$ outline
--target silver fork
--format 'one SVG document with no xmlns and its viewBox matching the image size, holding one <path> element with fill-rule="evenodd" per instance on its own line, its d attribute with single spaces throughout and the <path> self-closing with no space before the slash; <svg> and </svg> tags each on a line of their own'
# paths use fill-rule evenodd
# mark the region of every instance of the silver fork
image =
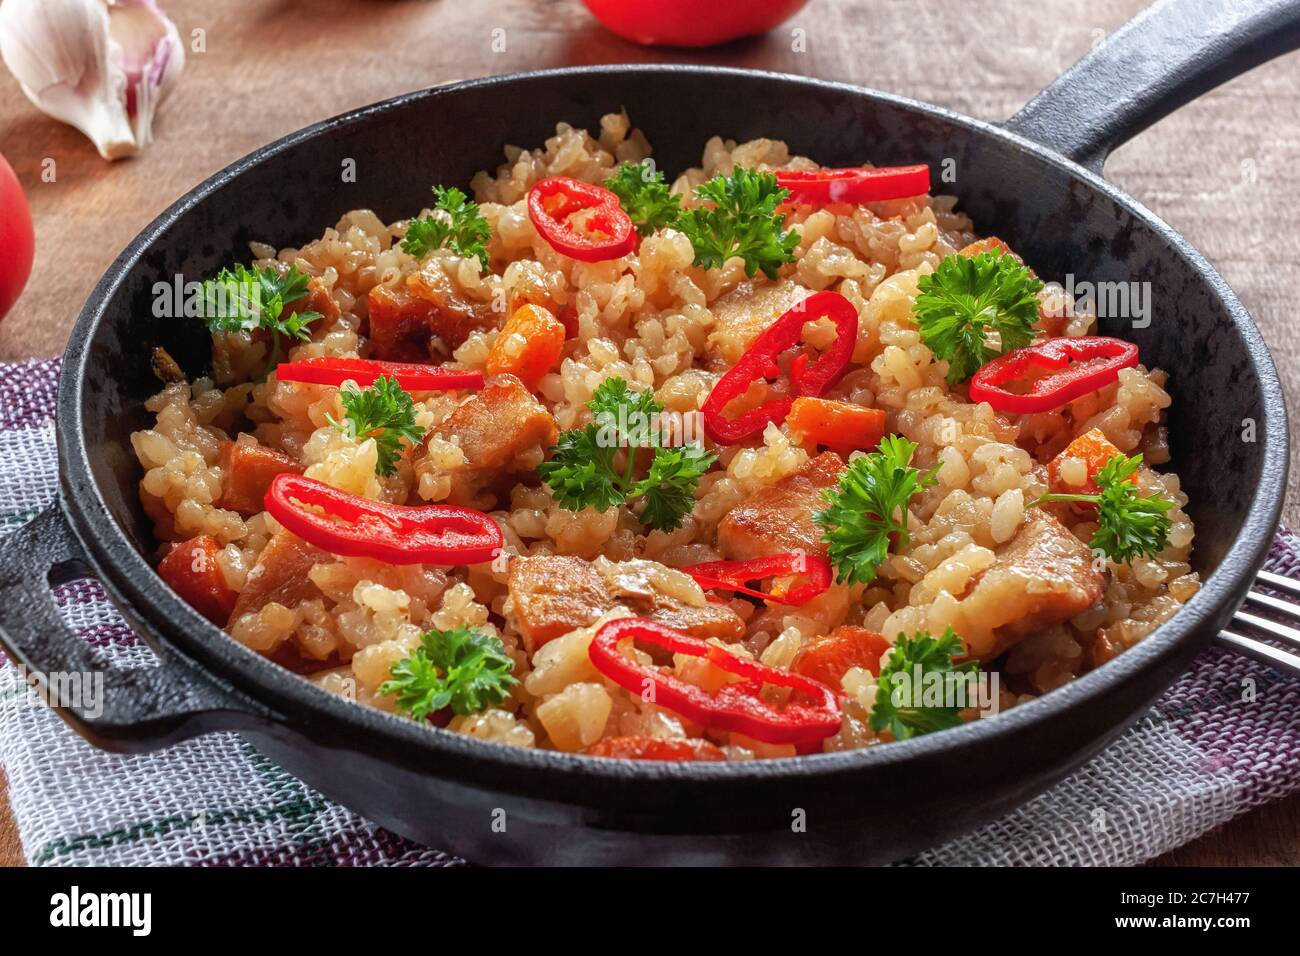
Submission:
<svg viewBox="0 0 1300 956">
<path fill-rule="evenodd" d="M 1237 630 L 1221 630 L 1217 638 L 1219 644 L 1234 652 L 1250 657 L 1296 676 L 1300 678 L 1300 629 L 1239 609 L 1234 615 L 1232 623 Z M 1270 611 L 1283 618 L 1300 624 L 1300 581 L 1267 571 L 1259 571 L 1255 582 L 1294 597 L 1296 604 L 1263 592 L 1254 587 L 1246 595 L 1245 604 Z M 1239 634 L 1238 629 L 1266 636 L 1295 649 L 1296 653 L 1291 653 L 1250 637 Z"/>
</svg>

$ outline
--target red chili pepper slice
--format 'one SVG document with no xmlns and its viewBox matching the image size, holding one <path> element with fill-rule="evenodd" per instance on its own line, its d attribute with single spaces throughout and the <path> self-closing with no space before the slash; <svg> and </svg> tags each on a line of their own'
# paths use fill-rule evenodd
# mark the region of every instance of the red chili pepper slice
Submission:
<svg viewBox="0 0 1300 956">
<path fill-rule="evenodd" d="M 818 398 L 844 374 L 856 344 L 858 320 L 857 309 L 840 293 L 824 291 L 809 296 L 787 311 L 759 336 L 737 362 L 716 384 L 702 408 L 706 435 L 719 445 L 736 443 L 762 431 L 769 422 L 782 422 L 790 410 L 794 396 L 782 396 L 772 399 L 732 419 L 725 418 L 724 411 L 730 402 L 746 392 L 753 381 L 775 378 L 781 373 L 776 358 L 783 352 L 799 343 L 804 323 L 826 316 L 837 326 L 835 342 L 810 365 L 807 352 L 797 355 L 790 369 L 790 379 L 796 394 Z"/>
<path fill-rule="evenodd" d="M 730 590 L 785 605 L 798 606 L 825 592 L 832 583 L 832 568 L 827 560 L 819 556 L 796 553 L 783 553 L 742 561 L 724 561 L 704 562 L 679 569 L 694 578 L 701 588 Z M 808 579 L 806 583 L 791 589 L 781 597 L 744 586 L 746 582 L 787 575 L 802 575 Z"/>
<path fill-rule="evenodd" d="M 579 261 L 595 262 L 618 258 L 628 254 L 635 248 L 636 236 L 632 220 L 622 208 L 616 194 L 602 187 L 566 177 L 552 177 L 535 183 L 528 195 L 528 210 L 531 221 L 546 241 L 557 251 Z M 586 233 L 578 231 L 568 220 L 573 213 L 589 209 L 593 211 L 585 223 Z"/>
<path fill-rule="evenodd" d="M 353 495 L 316 480 L 284 472 L 275 478 L 263 501 L 267 511 L 288 530 L 325 551 L 342 556 L 367 557 L 397 565 L 424 563 L 445 566 L 469 565 L 489 561 L 499 554 L 505 542 L 499 526 L 487 515 L 469 508 L 444 505 L 411 507 L 379 502 Z"/>
<path fill-rule="evenodd" d="M 910 166 L 866 168 L 827 168 L 811 171 L 777 171 L 775 175 L 779 184 L 790 191 L 789 203 L 820 205 L 839 203 L 857 204 L 918 196 L 928 193 L 930 188 L 930 176 L 928 164 L 918 164 Z"/>
<path fill-rule="evenodd" d="M 986 402 L 997 410 L 1013 413 L 1030 414 L 1052 410 L 1114 382 L 1122 369 L 1138 365 L 1139 351 L 1135 344 L 1117 338 L 1093 336 L 1072 338 L 1054 338 L 1004 354 L 980 368 L 970 380 L 969 395 L 973 402 Z M 1047 370 L 1051 373 L 1033 381 L 1023 393 L 1008 392 L 1003 386 L 1022 377 L 1030 368 Z"/>
<path fill-rule="evenodd" d="M 482 389 L 485 383 L 483 373 L 476 371 L 447 369 L 431 365 L 370 360 L 355 358 L 320 357 L 281 364 L 276 367 L 277 380 L 337 386 L 348 380 L 352 380 L 362 387 L 368 386 L 381 376 L 393 378 L 407 391 L 431 391 L 473 389 Z"/>
<path fill-rule="evenodd" d="M 729 653 L 723 648 L 683 634 L 644 618 L 623 618 L 603 625 L 589 646 L 589 657 L 596 669 L 618 685 L 639 695 L 653 687 L 653 702 L 714 730 L 736 732 L 769 744 L 811 745 L 839 731 L 842 719 L 836 692 L 822 683 Z M 746 679 L 728 684 L 711 693 L 661 668 L 642 665 L 619 652 L 618 644 L 629 637 L 674 653 L 704 658 L 722 670 Z M 794 700 L 780 709 L 761 698 L 764 684 L 790 688 L 808 695 L 809 703 Z"/>
</svg>

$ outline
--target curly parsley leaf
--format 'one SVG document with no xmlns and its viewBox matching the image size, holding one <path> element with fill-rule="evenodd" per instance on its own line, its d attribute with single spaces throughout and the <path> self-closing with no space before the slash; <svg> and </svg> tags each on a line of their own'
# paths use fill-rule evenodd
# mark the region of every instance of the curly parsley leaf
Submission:
<svg viewBox="0 0 1300 956">
<path fill-rule="evenodd" d="M 555 500 L 566 509 L 577 512 L 591 506 L 602 513 L 625 502 L 626 494 L 618 484 L 620 478 L 614 467 L 615 445 L 602 443 L 598 427 L 590 425 L 585 428 L 567 431 L 561 434 L 549 460 L 538 465 L 538 474 L 549 487 Z"/>
<path fill-rule="evenodd" d="M 344 409 L 344 418 L 341 423 L 330 419 L 333 426 L 352 438 L 374 438 L 378 449 L 376 473 L 383 476 L 394 476 L 402 451 L 402 438 L 415 445 L 424 437 L 425 429 L 416 423 L 414 402 L 395 378 L 380 376 L 372 385 L 362 390 L 351 383 L 340 389 L 339 397 Z"/>
<path fill-rule="evenodd" d="M 674 225 L 680 212 L 680 197 L 671 194 L 662 172 L 658 171 L 650 161 L 639 163 L 623 163 L 612 177 L 604 181 L 604 186 L 619 197 L 620 204 L 636 226 L 639 234 L 644 237 L 662 228 Z"/>
<path fill-rule="evenodd" d="M 646 478 L 634 486 L 628 497 L 643 497 L 644 507 L 639 519 L 646 525 L 661 530 L 671 530 L 679 527 L 686 514 L 690 513 L 695 503 L 695 491 L 701 478 L 717 457 L 694 444 L 670 449 L 661 448 L 656 451 Z"/>
<path fill-rule="evenodd" d="M 203 282 L 202 317 L 212 332 L 254 331 L 259 329 L 301 340 L 310 339 L 309 325 L 322 317 L 315 311 L 296 311 L 285 314 L 286 305 L 308 295 L 310 277 L 291 266 L 283 275 L 270 265 L 260 271 L 236 264 L 233 268 L 224 268 L 213 278 Z"/>
<path fill-rule="evenodd" d="M 401 249 L 419 259 L 433 249 L 444 247 L 463 257 L 477 257 L 485 271 L 490 264 L 485 245 L 491 234 L 490 226 L 482 216 L 476 203 L 468 199 L 465 193 L 454 187 L 434 186 L 433 191 L 436 197 L 433 215 L 412 220 L 408 225 L 406 234 L 401 243 Z"/>
<path fill-rule="evenodd" d="M 814 522 L 823 529 L 822 541 L 828 545 L 830 558 L 836 569 L 838 583 L 867 583 L 875 579 L 878 566 L 888 558 L 892 540 L 901 548 L 908 542 L 907 509 L 913 496 L 936 482 L 937 466 L 924 474 L 909 465 L 917 445 L 897 435 L 883 438 L 877 451 L 855 458 L 841 475 L 837 487 L 823 492 L 829 507 L 815 513 Z"/>
<path fill-rule="evenodd" d="M 915 686 L 927 673 L 950 674 L 978 674 L 979 666 L 976 660 L 955 664 L 953 659 L 965 653 L 963 642 L 950 626 L 939 639 L 921 631 L 910 637 L 902 634 L 885 657 L 878 680 L 875 700 L 870 717 L 870 727 L 878 732 L 887 730 L 898 740 L 960 725 L 960 708 L 953 706 L 924 706 L 916 699 L 921 688 Z"/>
<path fill-rule="evenodd" d="M 463 716 L 500 704 L 518 681 L 511 675 L 515 665 L 499 639 L 472 629 L 463 627 L 448 631 L 430 630 L 421 635 L 421 644 L 411 656 L 394 663 L 390 669 L 390 679 L 379 685 L 380 694 L 394 696 L 397 707 L 417 720 L 424 720 L 437 711 L 449 707 L 457 714 Z"/>
<path fill-rule="evenodd" d="M 922 337 L 936 357 L 949 361 L 948 382 L 954 384 L 964 381 L 988 361 L 1011 350 L 1030 345 L 1039 316 L 1038 294 L 1044 285 L 1029 269 L 1003 250 L 996 250 L 969 257 L 956 254 L 943 259 L 934 273 L 920 277 L 914 311 Z M 995 348 L 989 344 L 989 333 L 997 333 L 1001 347 Z"/>
<path fill-rule="evenodd" d="M 548 460 L 538 466 L 538 473 L 560 506 L 575 512 L 591 506 L 600 512 L 640 499 L 645 503 L 639 520 L 648 526 L 661 530 L 677 529 L 694 506 L 699 479 L 717 458 L 697 446 L 663 447 L 660 443 L 658 414 L 664 410 L 649 391 L 639 392 L 630 389 L 625 379 L 615 378 L 602 382 L 588 404 L 595 420 L 584 428 L 562 433 Z M 637 480 L 637 449 L 654 448 L 654 454 L 645 477 Z M 625 449 L 623 468 L 617 468 L 616 455 L 619 448 Z"/>
<path fill-rule="evenodd" d="M 1094 478 L 1100 494 L 1049 493 L 1038 498 L 1032 505 L 1057 502 L 1096 503 L 1098 528 L 1090 542 L 1090 547 L 1105 554 L 1112 561 L 1122 564 L 1141 556 L 1154 557 L 1167 547 L 1171 523 L 1167 513 L 1175 507 L 1175 503 L 1159 495 L 1141 496 L 1132 479 L 1144 458 L 1141 454 L 1128 457 L 1121 454 L 1110 457 Z"/>
<path fill-rule="evenodd" d="M 714 205 L 681 211 L 677 226 L 691 241 L 695 254 L 694 264 L 710 268 L 719 268 L 730 258 L 739 257 L 743 260 L 746 274 L 751 277 L 761 270 L 768 278 L 775 279 L 780 266 L 793 261 L 799 238 L 795 232 L 784 230 L 785 216 L 776 213 L 776 207 L 789 196 L 789 191 L 780 186 L 772 173 L 737 167 L 730 176 L 717 176 L 696 188 L 696 195 Z"/>
</svg>

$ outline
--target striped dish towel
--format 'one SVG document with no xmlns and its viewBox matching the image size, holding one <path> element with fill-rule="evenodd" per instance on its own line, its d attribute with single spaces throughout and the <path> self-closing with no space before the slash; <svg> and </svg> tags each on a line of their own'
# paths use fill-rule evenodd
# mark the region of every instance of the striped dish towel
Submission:
<svg viewBox="0 0 1300 956">
<path fill-rule="evenodd" d="M 27 860 L 35 865 L 448 865 L 463 862 L 449 853 L 416 845 L 336 805 L 263 757 L 234 734 L 213 734 L 151 755 L 123 756 L 99 752 L 73 733 L 51 710 L 31 699 L 14 666 L 0 665 L 0 764 L 8 778 L 9 796 Z M 998 821 L 906 862 L 916 864 L 1135 864 L 1169 851 L 1242 812 L 1300 789 L 1300 683 L 1245 659 L 1208 650 L 1133 729 L 1065 781 Z M 57 467 L 52 418 L 59 362 L 0 365 L 0 534 L 7 534 L 39 512 L 56 495 Z M 115 613 L 98 584 L 84 580 L 58 589 L 65 618 L 111 662 L 146 666 L 154 656 Z M 1269 567 L 1300 578 L 1300 539 L 1283 530 L 1271 550 Z M 1241 702 L 1245 680 L 1254 680 L 1255 700 Z"/>
</svg>

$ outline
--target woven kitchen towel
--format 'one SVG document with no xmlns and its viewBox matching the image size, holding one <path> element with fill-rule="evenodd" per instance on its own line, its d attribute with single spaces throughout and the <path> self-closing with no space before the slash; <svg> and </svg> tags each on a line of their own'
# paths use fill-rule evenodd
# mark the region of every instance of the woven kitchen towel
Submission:
<svg viewBox="0 0 1300 956">
<path fill-rule="evenodd" d="M 258 754 L 234 734 L 214 734 L 152 755 L 122 756 L 99 752 L 76 736 L 52 711 L 32 699 L 12 664 L 0 666 L 0 756 L 25 854 L 32 864 L 359 865 L 450 865 L 461 861 L 447 853 L 413 844 L 332 803 Z M 1212 651 L 1204 653 L 1137 726 L 1067 780 L 991 825 L 907 862 L 919 864 L 1136 864 L 1174 848 L 1242 812 L 1300 789 L 1300 683 L 1247 660 Z M 54 497 L 57 481 L 52 415 L 58 361 L 0 366 L 0 534 L 8 533 L 38 513 Z M 98 584 L 80 582 L 62 588 L 57 594 L 69 622 L 110 661 L 147 666 L 154 657 L 111 608 Z M 1270 568 L 1300 578 L 1300 539 L 1283 531 L 1271 549 Z"/>
</svg>

